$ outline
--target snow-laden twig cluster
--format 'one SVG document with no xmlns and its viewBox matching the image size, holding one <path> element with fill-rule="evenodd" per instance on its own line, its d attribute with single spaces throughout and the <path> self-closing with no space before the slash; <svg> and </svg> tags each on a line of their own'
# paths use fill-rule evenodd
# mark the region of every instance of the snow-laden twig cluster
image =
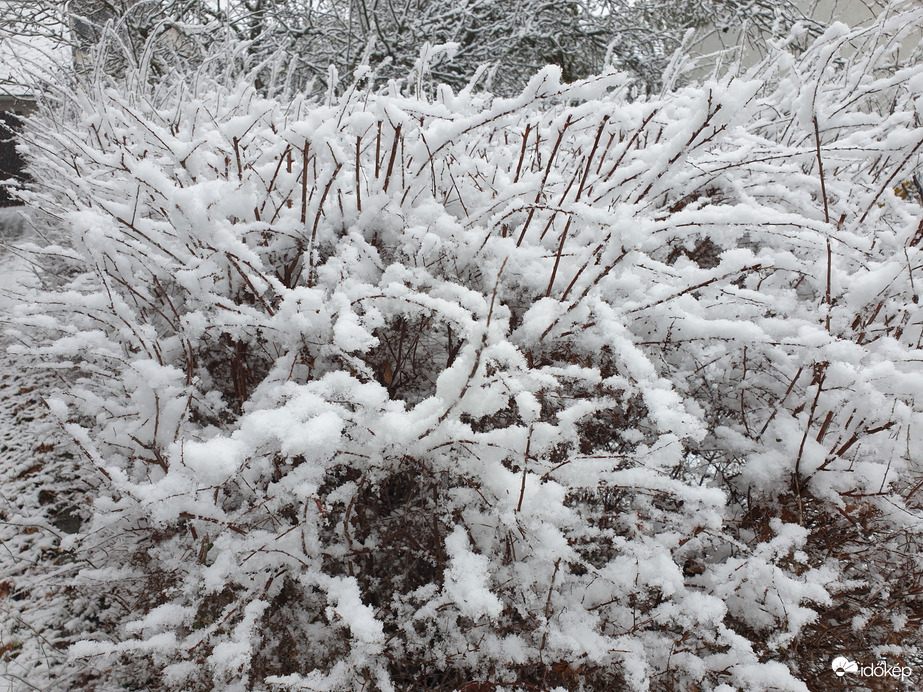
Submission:
<svg viewBox="0 0 923 692">
<path fill-rule="evenodd" d="M 80 447 L 98 487 L 91 522 L 65 545 L 87 564 L 74 583 L 86 613 L 70 653 L 109 679 L 180 689 L 455 689 L 476 681 L 532 689 L 806 689 L 790 653 L 822 609 L 857 586 L 848 556 L 819 549 L 817 541 L 830 517 L 872 531 L 894 570 L 919 559 L 908 545 L 919 532 L 920 367 L 920 201 L 913 173 L 923 150 L 919 67 L 889 68 L 889 51 L 920 11 L 856 32 L 836 25 L 797 60 L 781 48 L 754 69 L 648 100 L 630 100 L 620 73 L 564 85 L 554 67 L 538 73 L 518 98 L 496 99 L 443 89 L 434 100 L 356 86 L 324 103 L 301 98 L 284 103 L 202 79 L 121 90 L 100 85 L 71 95 L 64 115 L 32 119 L 28 150 L 37 187 L 29 202 L 60 219 L 68 238 L 41 251 L 68 270 L 63 286 L 36 294 L 19 319 L 28 358 L 65 371 L 69 384 L 47 402 Z M 921 616 L 914 596 L 889 628 L 901 632 Z"/>
</svg>

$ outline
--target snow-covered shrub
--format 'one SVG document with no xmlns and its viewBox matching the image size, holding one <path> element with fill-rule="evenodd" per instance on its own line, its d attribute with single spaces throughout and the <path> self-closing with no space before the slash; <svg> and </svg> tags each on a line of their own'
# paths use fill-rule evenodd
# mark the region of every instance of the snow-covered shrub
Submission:
<svg viewBox="0 0 923 692">
<path fill-rule="evenodd" d="M 185 690 L 238 689 L 806 689 L 794 652 L 822 608 L 866 585 L 845 553 L 817 548 L 836 520 L 868 530 L 896 570 L 912 568 L 919 529 L 920 369 L 920 201 L 911 183 L 923 144 L 919 65 L 894 68 L 890 48 L 923 14 L 916 10 L 859 32 L 837 25 L 796 61 L 780 46 L 758 67 L 648 100 L 630 100 L 620 73 L 564 85 L 553 67 L 536 75 L 518 98 L 495 99 L 442 89 L 434 100 L 356 86 L 323 102 L 266 100 L 250 89 L 190 78 L 152 88 L 97 85 L 74 95 L 61 113 L 31 119 L 32 203 L 60 219 L 68 239 L 42 252 L 70 266 L 66 286 L 37 294 L 19 316 L 24 357 L 60 370 L 65 385 L 47 403 L 78 444 L 98 485 L 91 523 L 64 546 L 87 565 L 72 584 L 87 613 L 70 655 L 95 664 L 102 684 Z M 921 616 L 916 595 L 888 631 L 907 632 Z"/>
</svg>

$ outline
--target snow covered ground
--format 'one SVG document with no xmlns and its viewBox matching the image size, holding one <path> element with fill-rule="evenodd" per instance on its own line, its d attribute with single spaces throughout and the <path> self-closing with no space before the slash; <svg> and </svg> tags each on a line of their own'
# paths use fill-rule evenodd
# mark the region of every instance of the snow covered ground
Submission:
<svg viewBox="0 0 923 692">
<path fill-rule="evenodd" d="M 14 207 L 0 209 L 0 272 L 0 304 L 5 314 L 14 301 L 16 293 L 31 280 L 32 274 L 25 259 L 17 253 L 15 246 L 18 241 L 22 239 L 27 226 L 24 208 Z"/>
<path fill-rule="evenodd" d="M 66 597 L 55 587 L 70 565 L 59 547 L 61 538 L 79 527 L 73 452 L 61 437 L 57 424 L 51 419 L 42 400 L 43 378 L 35 373 L 22 370 L 7 351 L 10 339 L 6 332 L 10 318 L 25 289 L 36 280 L 21 245 L 31 239 L 27 224 L 19 209 L 0 209 L 0 322 L 3 328 L 0 338 L 0 692 L 21 687 L 25 680 L 31 685 L 51 682 L 47 674 L 65 654 L 58 642 L 55 611 Z M 22 588 L 24 581 L 43 585 L 39 588 Z"/>
</svg>

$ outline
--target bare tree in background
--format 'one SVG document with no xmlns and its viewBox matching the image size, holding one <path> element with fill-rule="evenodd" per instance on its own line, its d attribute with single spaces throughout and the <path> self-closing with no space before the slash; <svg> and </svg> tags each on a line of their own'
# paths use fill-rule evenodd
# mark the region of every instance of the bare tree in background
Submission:
<svg viewBox="0 0 923 692">
<path fill-rule="evenodd" d="M 687 40 L 729 30 L 751 36 L 779 35 L 806 18 L 790 0 L 666 0 L 638 3 L 627 0 L 267 0 L 73 0 L 65 4 L 51 0 L 28 0 L 0 5 L 1 33 L 23 37 L 41 36 L 74 44 L 80 57 L 110 38 L 105 60 L 93 59 L 94 66 L 118 70 L 116 57 L 134 62 L 150 60 L 153 77 L 176 68 L 175 59 L 194 59 L 205 48 L 229 38 L 249 45 L 245 55 L 227 56 L 245 69 L 282 56 L 292 84 L 300 88 L 314 80 L 317 87 L 327 88 L 332 75 L 344 76 L 365 62 L 375 68 L 380 78 L 406 78 L 425 44 L 456 44 L 456 51 L 431 64 L 431 79 L 458 88 L 465 86 L 481 65 L 491 66 L 485 83 L 498 94 L 515 93 L 535 71 L 549 64 L 559 65 L 566 81 L 586 77 L 610 63 L 634 75 L 644 91 L 656 88 L 673 52 Z"/>
</svg>

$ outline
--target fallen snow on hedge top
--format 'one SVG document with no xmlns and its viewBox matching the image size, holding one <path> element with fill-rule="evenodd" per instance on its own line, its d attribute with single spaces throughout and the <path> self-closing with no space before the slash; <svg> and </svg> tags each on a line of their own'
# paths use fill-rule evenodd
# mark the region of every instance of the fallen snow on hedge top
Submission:
<svg viewBox="0 0 923 692">
<path fill-rule="evenodd" d="M 521 96 L 504 100 L 442 90 L 434 100 L 352 87 L 326 103 L 264 99 L 248 87 L 222 88 L 205 80 L 141 91 L 99 87 L 74 95 L 66 117 L 33 121 L 29 149 L 38 190 L 30 200 L 63 219 L 72 269 L 67 285 L 39 295 L 19 321 L 33 327 L 35 356 L 77 369 L 52 404 L 100 477 L 92 534 L 113 542 L 97 560 L 129 569 L 106 586 L 116 595 L 71 652 L 104 658 L 108 676 L 145 674 L 165 687 L 357 689 L 370 680 L 381 689 L 411 688 L 436 670 L 458 688 L 470 680 L 660 689 L 663 685 L 804 690 L 797 673 L 773 661 L 838 589 L 838 563 L 799 552 L 808 539 L 804 507 L 841 506 L 854 496 L 917 531 L 920 517 L 901 500 L 920 426 L 919 315 L 913 273 L 919 262 L 919 203 L 891 190 L 910 177 L 923 144 L 912 101 L 923 85 L 915 67 L 879 74 L 855 54 L 830 57 L 867 34 L 833 30 L 797 61 L 782 50 L 745 76 L 729 76 L 648 100 L 629 100 L 619 73 L 565 85 L 552 67 L 536 75 Z M 755 502 L 803 509 L 748 533 L 731 521 L 747 494 Z"/>
</svg>

